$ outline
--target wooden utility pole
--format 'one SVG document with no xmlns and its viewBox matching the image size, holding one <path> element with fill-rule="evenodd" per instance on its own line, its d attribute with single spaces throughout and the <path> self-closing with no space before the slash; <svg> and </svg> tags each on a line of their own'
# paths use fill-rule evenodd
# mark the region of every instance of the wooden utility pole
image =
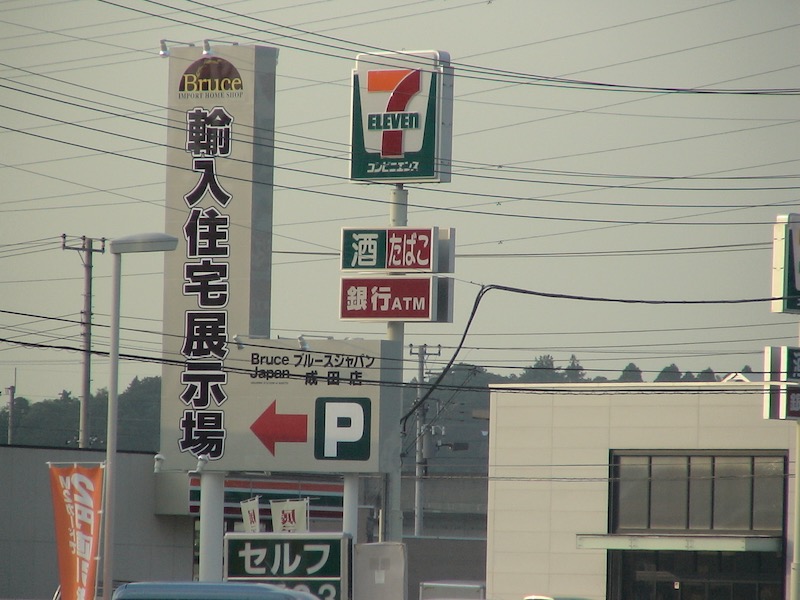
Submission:
<svg viewBox="0 0 800 600">
<path fill-rule="evenodd" d="M 105 253 L 105 237 L 100 240 L 101 245 L 99 249 L 94 249 L 93 245 L 95 240 L 85 236 L 81 237 L 81 245 L 77 247 L 68 246 L 66 242 L 66 234 L 62 234 L 62 249 L 76 250 L 81 253 L 81 259 L 84 265 L 84 307 L 81 313 L 81 318 L 83 346 L 82 392 L 80 402 L 79 436 L 78 440 L 79 448 L 88 448 L 90 436 L 89 427 L 89 400 L 91 396 L 91 333 L 92 311 L 92 284 L 93 252 Z"/>
<path fill-rule="evenodd" d="M 14 419 L 15 411 L 14 407 L 15 399 L 15 386 L 13 385 L 7 388 L 6 388 L 9 398 L 8 407 L 9 405 L 8 433 L 7 431 L 7 445 L 11 446 L 13 443 Z"/>
</svg>

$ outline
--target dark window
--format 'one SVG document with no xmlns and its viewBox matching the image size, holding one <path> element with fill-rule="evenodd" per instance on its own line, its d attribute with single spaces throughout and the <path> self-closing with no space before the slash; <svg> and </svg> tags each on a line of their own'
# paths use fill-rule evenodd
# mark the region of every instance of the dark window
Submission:
<svg viewBox="0 0 800 600">
<path fill-rule="evenodd" d="M 709 456 L 690 456 L 689 503 L 692 509 L 689 516 L 689 530 L 695 530 L 711 529 L 712 523 L 713 483 L 713 458 Z"/>
<path fill-rule="evenodd" d="M 688 497 L 688 457 L 654 456 L 651 460 L 651 506 L 650 529 L 683 529 L 687 527 Z"/>
<path fill-rule="evenodd" d="M 649 497 L 649 457 L 630 456 L 619 462 L 618 496 L 619 508 L 619 527 L 627 529 L 644 529 L 648 527 L 649 517 L 648 502 L 642 500 Z"/>
<path fill-rule="evenodd" d="M 786 468 L 785 452 L 742 453 L 732 452 L 694 453 L 614 451 L 611 462 L 611 482 L 611 533 L 657 531 L 663 532 L 710 531 L 717 533 L 761 532 L 766 533 L 783 532 Z"/>
<path fill-rule="evenodd" d="M 784 564 L 781 554 L 765 552 L 719 552 L 610 550 L 609 555 L 609 579 L 612 583 L 608 596 L 610 600 L 667 600 L 780 600 L 783 596 Z"/>
<path fill-rule="evenodd" d="M 759 485 L 754 487 L 753 506 L 753 529 L 760 530 L 766 530 L 775 529 L 775 524 L 783 522 L 784 472 L 784 461 L 782 457 L 754 457 L 754 476 Z"/>
<path fill-rule="evenodd" d="M 751 529 L 752 500 L 751 488 L 753 483 L 752 472 L 752 463 L 750 457 L 736 457 L 723 456 L 715 458 L 714 487 L 714 504 L 713 511 L 714 517 L 713 530 L 744 531 Z"/>
</svg>

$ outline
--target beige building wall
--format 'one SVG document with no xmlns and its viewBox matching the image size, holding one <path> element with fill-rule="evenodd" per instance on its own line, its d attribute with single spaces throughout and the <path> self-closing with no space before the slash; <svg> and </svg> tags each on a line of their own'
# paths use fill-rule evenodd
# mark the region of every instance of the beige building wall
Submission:
<svg viewBox="0 0 800 600">
<path fill-rule="evenodd" d="M 661 450 L 790 449 L 793 466 L 795 427 L 792 423 L 763 420 L 762 384 L 749 383 L 643 384 L 608 384 L 491 386 L 487 536 L 487 596 L 493 600 L 519 600 L 529 594 L 597 600 L 606 598 L 606 550 L 577 549 L 576 538 L 579 534 L 608 534 L 608 497 L 609 451 L 628 449 Z M 791 512 L 793 493 L 791 484 L 787 506 Z"/>
</svg>

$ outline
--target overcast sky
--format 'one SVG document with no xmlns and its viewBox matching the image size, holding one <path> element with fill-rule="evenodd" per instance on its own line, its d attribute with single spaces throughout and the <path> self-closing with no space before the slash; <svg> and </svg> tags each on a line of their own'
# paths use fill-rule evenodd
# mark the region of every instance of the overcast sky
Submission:
<svg viewBox="0 0 800 600">
<path fill-rule="evenodd" d="M 62 233 L 73 248 L 82 237 L 107 238 L 164 229 L 167 60 L 159 57 L 159 39 L 199 44 L 205 39 L 278 46 L 272 336 L 383 337 L 386 326 L 338 321 L 339 237 L 342 226 L 387 226 L 389 187 L 348 182 L 350 76 L 359 51 L 440 49 L 450 53 L 455 70 L 453 177 L 449 184 L 409 185 L 409 225 L 456 227 L 455 315 L 453 324 L 407 324 L 405 343 L 443 347 L 427 366 L 439 370 L 457 346 L 481 285 L 499 284 L 557 297 L 491 291 L 482 299 L 458 359 L 504 374 L 517 373 L 541 354 L 552 354 L 562 368 L 574 352 L 590 376 L 614 378 L 633 361 L 650 381 L 670 362 L 685 371 L 733 372 L 747 365 L 759 371 L 765 345 L 797 345 L 797 317 L 771 313 L 768 302 L 719 303 L 770 297 L 772 226 L 777 216 L 797 210 L 800 182 L 800 4 L 786 0 L 693 1 L 384 0 L 364 1 L 6 0 L 0 3 L 0 183 L 0 388 L 16 383 L 17 394 L 35 401 L 56 396 L 63 389 L 81 393 L 80 317 L 84 275 L 80 252 L 61 249 Z M 122 353 L 160 357 L 162 269 L 160 257 L 136 256 L 124 260 Z M 108 351 L 111 256 L 94 254 L 94 349 Z M 134 377 L 160 374 L 157 364 L 125 362 L 119 378 L 123 388 Z M 108 386 L 107 358 L 94 359 L 92 391 Z M 407 352 L 407 379 L 416 373 L 416 357 Z"/>
</svg>

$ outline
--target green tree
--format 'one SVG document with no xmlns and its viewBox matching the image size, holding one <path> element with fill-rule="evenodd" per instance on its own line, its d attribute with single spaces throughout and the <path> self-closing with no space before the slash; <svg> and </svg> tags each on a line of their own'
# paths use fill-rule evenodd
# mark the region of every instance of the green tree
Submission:
<svg viewBox="0 0 800 600">
<path fill-rule="evenodd" d="M 79 420 L 79 400 L 72 396 L 71 392 L 63 390 L 57 399 L 47 400 L 30 404 L 24 413 L 16 414 L 17 403 L 15 398 L 15 420 L 14 443 L 20 445 L 55 447 L 64 447 L 78 434 Z"/>
<path fill-rule="evenodd" d="M 519 378 L 519 381 L 525 383 L 553 383 L 565 381 L 565 377 L 561 370 L 555 366 L 554 358 L 550 355 L 542 355 L 537 357 L 533 365 L 525 368 Z"/>
<path fill-rule="evenodd" d="M 26 397 L 15 397 L 14 407 L 14 415 L 15 423 L 13 435 L 15 444 L 19 444 L 19 426 L 20 420 L 24 418 L 30 407 L 30 402 Z M 8 442 L 9 409 L 7 399 L 5 399 L 5 404 L 0 410 L 0 445 L 6 445 Z"/>
<path fill-rule="evenodd" d="M 79 436 L 80 401 L 64 389 L 57 399 L 47 400 L 31 404 L 23 397 L 15 398 L 15 413 L 14 444 L 56 447 L 77 447 Z M 118 449 L 132 451 L 157 451 L 159 447 L 160 427 L 160 397 L 161 381 L 159 376 L 141 379 L 135 378 L 124 392 L 119 395 L 118 422 Z M 89 399 L 89 419 L 87 436 L 89 448 L 105 448 L 108 393 L 107 389 L 102 389 Z M 0 409 L 0 442 L 7 443 L 8 419 L 8 408 Z"/>
<path fill-rule="evenodd" d="M 697 374 L 697 381 L 704 382 L 714 382 L 718 381 L 716 375 L 712 369 L 709 367 Z"/>
<path fill-rule="evenodd" d="M 160 444 L 160 419 L 161 377 L 148 377 L 140 380 L 137 376 L 119 398 L 119 446 L 120 450 L 149 451 L 157 452 Z"/>
<path fill-rule="evenodd" d="M 567 365 L 564 370 L 564 379 L 569 383 L 578 383 L 586 381 L 586 372 L 582 367 L 576 356 L 572 354 Z"/>
<path fill-rule="evenodd" d="M 663 369 L 656 378 L 654 382 L 680 382 L 682 376 L 681 372 L 674 363 Z"/>
<path fill-rule="evenodd" d="M 118 420 L 117 449 L 121 451 L 158 451 L 160 442 L 160 399 L 161 377 L 149 377 L 142 379 L 135 377 L 124 392 L 118 395 Z M 102 428 L 97 430 L 102 432 L 96 442 L 99 447 L 106 448 L 105 434 L 107 418 L 108 390 L 104 388 L 97 392 L 97 409 L 92 412 L 92 420 L 102 421 Z"/>
<path fill-rule="evenodd" d="M 633 363 L 631 362 L 624 368 L 619 377 L 616 381 L 623 382 L 643 382 L 642 373 L 640 369 Z"/>
</svg>

